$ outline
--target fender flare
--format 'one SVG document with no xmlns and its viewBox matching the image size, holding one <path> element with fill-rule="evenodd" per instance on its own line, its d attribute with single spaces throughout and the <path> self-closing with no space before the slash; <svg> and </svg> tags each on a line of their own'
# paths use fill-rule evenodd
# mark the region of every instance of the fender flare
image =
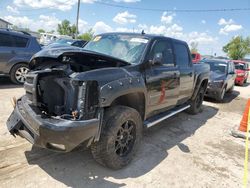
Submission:
<svg viewBox="0 0 250 188">
<path fill-rule="evenodd" d="M 200 88 L 202 83 L 203 83 L 204 80 L 207 80 L 208 81 L 208 77 L 204 76 L 205 75 L 200 74 L 197 78 L 194 89 L 194 91 L 192 95 L 191 100 L 194 100 L 198 93 L 199 89 Z M 206 83 L 208 84 L 208 82 Z"/>
<path fill-rule="evenodd" d="M 108 83 L 100 87 L 100 107 L 107 107 L 111 105 L 113 101 L 119 97 L 120 97 L 127 94 L 138 93 L 143 93 L 145 97 L 145 105 L 147 104 L 146 85 L 145 87 L 144 79 L 141 77 L 125 77 L 127 78 L 122 78 Z"/>
</svg>

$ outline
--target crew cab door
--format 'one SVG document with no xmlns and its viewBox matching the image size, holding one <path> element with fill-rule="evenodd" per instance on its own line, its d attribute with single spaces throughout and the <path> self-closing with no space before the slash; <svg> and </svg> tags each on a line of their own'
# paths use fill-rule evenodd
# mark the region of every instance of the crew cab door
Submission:
<svg viewBox="0 0 250 188">
<path fill-rule="evenodd" d="M 174 51 L 176 64 L 180 72 L 180 81 L 179 98 L 177 104 L 182 104 L 184 103 L 191 98 L 193 92 L 194 86 L 194 77 L 193 64 L 191 58 L 189 49 L 186 43 L 178 41 L 174 41 Z"/>
<path fill-rule="evenodd" d="M 154 57 L 161 54 L 162 56 L 162 64 L 156 64 L 150 63 L 150 67 L 146 69 L 146 82 L 148 94 L 148 113 L 153 115 L 153 114 L 161 112 L 176 105 L 178 99 L 179 89 L 179 71 L 174 62 L 174 57 L 172 45 L 171 41 L 167 39 L 161 39 L 155 41 L 151 49 L 149 58 L 152 63 Z"/>
</svg>

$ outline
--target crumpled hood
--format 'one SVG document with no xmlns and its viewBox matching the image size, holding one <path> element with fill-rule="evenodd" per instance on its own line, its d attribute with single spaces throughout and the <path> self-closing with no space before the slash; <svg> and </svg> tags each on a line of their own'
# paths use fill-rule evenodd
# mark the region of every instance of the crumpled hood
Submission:
<svg viewBox="0 0 250 188">
<path fill-rule="evenodd" d="M 216 73 L 218 72 L 211 71 L 210 74 L 210 81 L 219 80 L 224 80 L 226 76 L 226 74 Z"/>
<path fill-rule="evenodd" d="M 76 56 L 80 55 L 83 58 L 87 56 L 90 57 L 94 57 L 102 59 L 107 61 L 118 62 L 124 64 L 122 65 L 127 65 L 131 64 L 121 59 L 96 52 L 92 51 L 85 50 L 82 48 L 70 46 L 69 47 L 49 48 L 45 48 L 37 53 L 32 57 L 29 65 L 30 69 L 34 69 L 33 68 L 40 63 L 46 63 L 46 61 L 43 62 L 39 61 L 47 58 L 48 59 L 56 59 L 60 60 L 63 56 Z"/>
</svg>

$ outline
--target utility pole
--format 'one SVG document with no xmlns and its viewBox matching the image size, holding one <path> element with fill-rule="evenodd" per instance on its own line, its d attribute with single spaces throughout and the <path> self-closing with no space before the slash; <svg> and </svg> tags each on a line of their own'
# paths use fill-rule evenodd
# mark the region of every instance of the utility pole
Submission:
<svg viewBox="0 0 250 188">
<path fill-rule="evenodd" d="M 80 0 L 78 0 L 77 14 L 76 25 L 76 31 L 75 38 L 77 38 L 78 34 L 78 26 L 79 14 L 80 4 Z"/>
</svg>

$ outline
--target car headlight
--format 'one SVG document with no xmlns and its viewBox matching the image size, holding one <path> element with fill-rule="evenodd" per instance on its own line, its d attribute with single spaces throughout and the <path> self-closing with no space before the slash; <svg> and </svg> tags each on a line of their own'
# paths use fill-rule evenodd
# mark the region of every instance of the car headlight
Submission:
<svg viewBox="0 0 250 188">
<path fill-rule="evenodd" d="M 246 74 L 242 73 L 237 73 L 237 76 L 244 76 Z"/>
</svg>

